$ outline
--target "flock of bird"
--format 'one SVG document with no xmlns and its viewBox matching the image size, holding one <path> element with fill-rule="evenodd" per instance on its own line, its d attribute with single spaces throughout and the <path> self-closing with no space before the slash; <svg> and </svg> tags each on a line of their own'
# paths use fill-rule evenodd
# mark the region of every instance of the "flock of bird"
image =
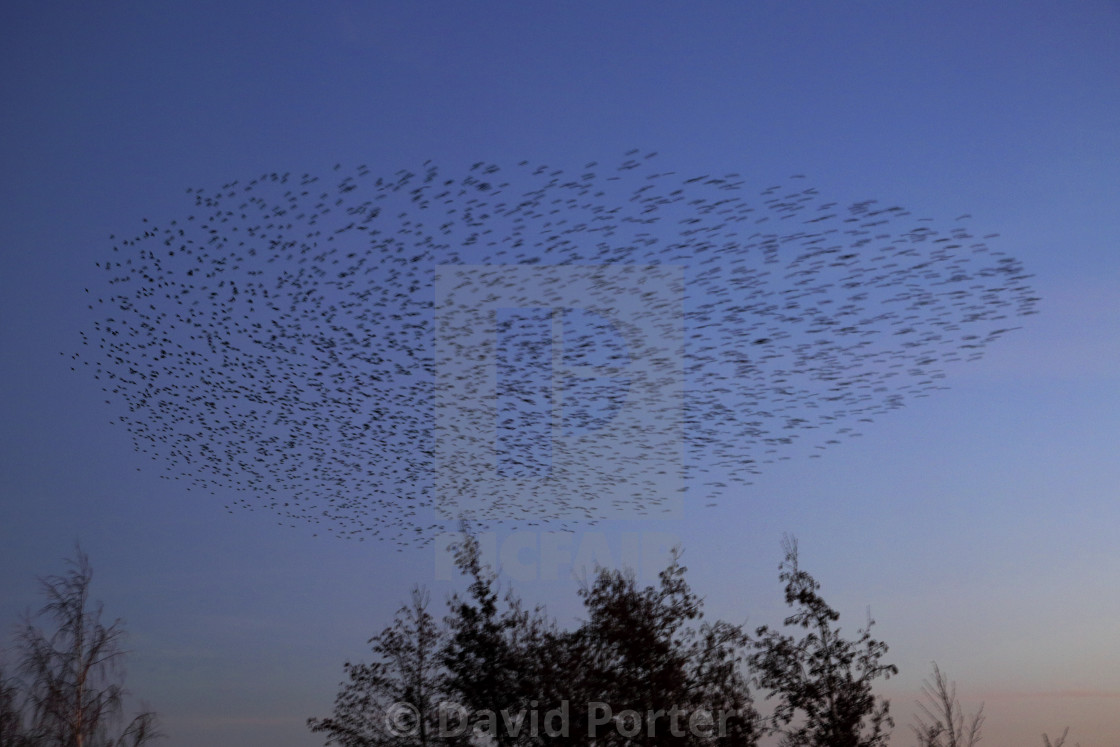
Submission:
<svg viewBox="0 0 1120 747">
<path fill-rule="evenodd" d="M 288 523 L 310 522 L 333 534 L 423 543 L 460 515 L 481 524 L 504 519 L 564 526 L 619 515 L 653 515 L 712 500 L 779 459 L 816 455 L 890 410 L 941 387 L 949 363 L 973 359 L 1035 309 L 1037 300 L 1021 265 L 969 232 L 965 215 L 945 229 L 886 203 L 829 203 L 800 178 L 753 192 L 739 175 L 685 175 L 656 171 L 654 155 L 633 151 L 617 165 L 590 164 L 572 173 L 524 162 L 508 170 L 484 162 L 451 176 L 430 163 L 386 177 L 337 165 L 328 176 L 269 174 L 213 190 L 189 189 L 194 206 L 181 217 L 119 242 L 97 266 L 102 285 L 90 289 L 94 318 L 83 336 L 88 351 L 75 355 L 98 377 L 137 445 L 166 468 L 165 476 L 235 497 L 230 505 L 272 509 Z"/>
</svg>

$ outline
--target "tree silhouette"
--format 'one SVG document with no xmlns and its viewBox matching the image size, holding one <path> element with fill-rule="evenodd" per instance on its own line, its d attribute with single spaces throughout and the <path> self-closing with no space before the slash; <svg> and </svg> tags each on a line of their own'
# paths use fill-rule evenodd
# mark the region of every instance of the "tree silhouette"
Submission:
<svg viewBox="0 0 1120 747">
<path fill-rule="evenodd" d="M 532 693 L 532 661 L 528 631 L 529 620 L 511 591 L 507 593 L 505 610 L 500 610 L 496 575 L 482 563 L 480 547 L 474 536 L 465 530 L 456 551 L 456 564 L 470 582 L 465 598 L 455 594 L 449 601 L 450 614 L 445 618 L 449 630 L 447 644 L 442 653 L 442 660 L 447 672 L 447 687 L 467 713 L 469 731 L 480 728 L 488 732 L 498 745 L 515 744 L 517 740 L 509 728 L 496 728 L 504 710 L 508 715 L 526 709 Z"/>
<path fill-rule="evenodd" d="M 428 609 L 429 595 L 420 588 L 414 588 L 410 603 L 399 610 L 393 624 L 369 640 L 377 660 L 369 664 L 345 663 L 344 667 L 349 678 L 336 698 L 333 716 L 321 719 L 309 718 L 308 725 L 312 732 L 326 733 L 328 745 L 335 744 L 345 747 L 364 747 L 370 745 L 425 745 L 442 743 L 434 734 L 439 704 L 442 698 L 443 677 L 437 658 L 443 635 Z"/>
<path fill-rule="evenodd" d="M 797 610 L 783 622 L 808 631 L 799 639 L 763 626 L 757 629 L 751 661 L 760 687 L 769 691 L 778 704 L 770 720 L 770 731 L 781 735 L 783 747 L 873 747 L 886 744 L 893 721 L 889 714 L 889 702 L 872 695 L 873 680 L 897 673 L 897 667 L 879 663 L 889 647 L 870 637 L 871 619 L 854 642 L 842 638 L 840 629 L 834 626 L 840 615 L 817 593 L 821 585 L 799 566 L 796 540 L 788 535 L 784 540 L 785 559 L 780 566 L 780 579 L 786 583 L 785 592 L 786 603 Z"/>
<path fill-rule="evenodd" d="M 745 637 L 738 627 L 721 622 L 704 626 L 698 631 L 686 624 L 702 617 L 702 603 L 685 582 L 679 551 L 675 551 L 670 565 L 660 573 L 660 587 L 638 588 L 632 573 L 601 570 L 593 585 L 580 590 L 590 616 L 581 631 L 587 642 L 585 676 L 590 685 L 588 702 L 603 703 L 613 714 L 634 713 L 636 723 L 619 730 L 606 730 L 604 739 L 596 743 L 633 745 L 754 744 L 757 720 L 746 683 L 738 668 Z"/>
<path fill-rule="evenodd" d="M 1067 736 L 1068 738 L 1069 728 L 1068 725 L 1059 737 L 1052 741 L 1046 732 L 1042 736 L 1044 747 L 1064 747 Z M 1075 747 L 1080 747 L 1079 742 Z"/>
<path fill-rule="evenodd" d="M 308 719 L 313 731 L 328 733 L 328 745 L 495 745 L 589 747 L 754 747 L 766 732 L 778 733 L 787 747 L 876 747 L 885 744 L 891 722 L 888 703 L 872 695 L 872 682 L 898 670 L 879 661 L 888 649 L 864 628 L 856 641 L 845 640 L 834 625 L 839 615 L 818 595 L 819 584 L 798 566 L 796 542 L 787 538 L 781 576 L 786 583 L 786 602 L 799 609 L 784 622 L 808 630 L 801 640 L 761 627 L 753 641 L 741 627 L 724 621 L 703 622 L 702 599 L 689 588 L 678 550 L 656 584 L 640 588 L 633 573 L 602 568 L 578 590 L 588 616 L 575 630 L 561 630 L 542 608 L 527 611 L 510 588 L 502 595 L 494 572 L 482 563 L 478 541 L 466 531 L 455 559 L 469 586 L 463 595 L 452 594 L 441 631 L 426 610 L 427 595 L 414 591 L 412 607 L 402 609 L 395 624 L 371 640 L 379 660 L 371 665 L 345 665 L 350 677 L 338 697 L 332 719 Z M 778 702 L 773 716 L 764 721 L 755 708 L 750 687 L 752 678 Z M 394 707 L 413 718 L 392 730 Z"/>
<path fill-rule="evenodd" d="M 25 727 L 20 702 L 20 689 L 18 681 L 8 676 L 0 665 L 0 747 L 28 747 L 32 744 L 30 735 Z"/>
<path fill-rule="evenodd" d="M 917 723 L 912 728 L 918 740 L 919 747 L 973 747 L 980 741 L 982 724 L 984 720 L 983 705 L 970 718 L 966 718 L 956 696 L 956 685 L 945 678 L 938 666 L 934 662 L 932 680 L 923 683 L 923 693 L 927 702 L 917 703 L 922 713 L 916 716 Z"/>
<path fill-rule="evenodd" d="M 133 747 L 148 743 L 162 735 L 157 731 L 155 714 L 149 710 L 136 715 L 115 737 L 110 735 L 122 719 L 124 697 L 122 666 L 125 652 L 121 647 L 125 633 L 120 618 L 107 627 L 101 623 L 102 605 L 89 606 L 89 590 L 93 572 L 86 554 L 77 548 L 69 573 L 40 580 L 48 602 L 38 613 L 54 619 L 55 629 L 50 634 L 35 626 L 29 615 L 18 638 L 19 672 L 24 677 L 5 680 L 0 671 L 0 744 L 69 747 Z"/>
</svg>

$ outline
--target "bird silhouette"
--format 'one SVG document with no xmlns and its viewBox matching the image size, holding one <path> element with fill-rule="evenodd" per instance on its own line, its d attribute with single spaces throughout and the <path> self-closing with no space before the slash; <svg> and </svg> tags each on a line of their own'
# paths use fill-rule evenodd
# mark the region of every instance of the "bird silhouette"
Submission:
<svg viewBox="0 0 1120 747">
<path fill-rule="evenodd" d="M 1036 313 L 1038 299 L 1020 262 L 993 249 L 956 221 L 941 229 L 897 206 L 866 200 L 845 205 L 825 200 L 799 176 L 754 193 L 739 174 L 693 176 L 655 171 L 655 155 L 632 151 L 613 169 L 593 162 L 571 172 L 525 161 L 509 169 L 482 162 L 448 176 L 432 164 L 377 177 L 368 167 L 335 166 L 326 177 L 271 173 L 211 190 L 191 187 L 184 219 L 146 222 L 133 238 L 119 239 L 98 269 L 79 360 L 97 377 L 140 450 L 189 487 L 235 495 L 231 507 L 270 509 L 286 521 L 345 537 L 373 536 L 403 544 L 424 543 L 462 514 L 478 524 L 507 519 L 570 526 L 619 515 L 661 515 L 682 498 L 700 504 L 747 484 L 772 462 L 804 454 L 814 457 L 909 400 L 943 388 L 949 364 L 977 359 L 987 345 L 1016 328 L 1013 319 Z"/>
</svg>

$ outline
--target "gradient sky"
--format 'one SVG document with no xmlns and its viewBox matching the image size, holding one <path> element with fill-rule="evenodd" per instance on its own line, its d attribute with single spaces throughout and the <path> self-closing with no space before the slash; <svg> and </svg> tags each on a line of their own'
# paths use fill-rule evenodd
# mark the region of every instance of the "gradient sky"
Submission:
<svg viewBox="0 0 1120 747">
<path fill-rule="evenodd" d="M 523 158 L 573 169 L 590 160 L 613 162 L 632 147 L 659 151 L 665 170 L 742 173 L 761 187 L 799 172 L 834 200 L 882 199 L 946 223 L 962 213 L 1034 273 L 1042 310 L 975 362 L 952 367 L 946 390 L 879 418 L 857 438 L 813 458 L 787 460 L 713 509 L 688 505 L 681 520 L 603 525 L 576 536 L 575 545 L 603 543 L 620 558 L 629 532 L 681 541 L 690 580 L 712 615 L 757 624 L 778 622 L 784 614 L 776 571 L 783 531 L 800 537 L 803 561 L 854 632 L 869 605 L 901 674 L 882 686 L 899 721 L 892 744 L 910 744 L 910 707 L 933 660 L 955 681 L 966 709 L 986 703 L 985 745 L 1037 745 L 1069 724 L 1082 747 L 1120 745 L 1120 72 L 1120 4 L 1109 0 L 910 3 L 648 2 L 25 2 L 0 6 L 0 351 L 0 622 L 41 604 L 34 577 L 61 572 L 77 538 L 92 558 L 95 596 L 131 630 L 128 686 L 161 714 L 169 745 L 316 745 L 303 721 L 329 713 L 345 661 L 366 657 L 365 640 L 386 625 L 413 583 L 427 583 L 438 601 L 455 585 L 442 581 L 434 550 L 336 539 L 282 526 L 266 511 L 226 513 L 227 496 L 192 493 L 138 453 L 93 379 L 69 370 L 88 319 L 83 290 L 117 235 L 184 214 L 186 190 L 276 171 L 323 173 L 338 161 L 389 174 L 431 158 L 453 174 L 480 160 L 514 164 Z M 566 567 L 555 582 L 538 576 L 515 585 L 568 623 L 580 612 Z"/>
</svg>

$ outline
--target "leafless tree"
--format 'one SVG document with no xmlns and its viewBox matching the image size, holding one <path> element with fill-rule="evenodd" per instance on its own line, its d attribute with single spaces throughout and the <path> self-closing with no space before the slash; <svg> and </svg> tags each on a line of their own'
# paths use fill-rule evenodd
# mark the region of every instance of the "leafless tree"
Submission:
<svg viewBox="0 0 1120 747">
<path fill-rule="evenodd" d="M 923 714 L 916 716 L 917 724 L 912 727 L 918 740 L 919 747 L 973 747 L 981 740 L 981 730 L 984 720 L 983 705 L 970 717 L 966 717 L 957 698 L 955 683 L 949 682 L 940 670 L 937 664 L 933 663 L 932 681 L 924 681 L 922 690 L 926 701 L 917 703 Z"/>
<path fill-rule="evenodd" d="M 102 604 L 90 608 L 89 593 L 92 570 L 87 556 L 77 547 L 68 574 L 40 579 L 48 602 L 38 614 L 54 619 L 55 631 L 49 633 L 37 627 L 29 614 L 18 639 L 20 680 L 11 689 L 12 711 L 19 719 L 11 726 L 27 743 L 52 747 L 136 747 L 158 738 L 154 712 L 144 711 L 131 720 L 115 738 L 111 732 L 122 720 L 124 697 L 122 664 L 125 652 L 121 647 L 125 633 L 119 618 L 107 627 L 101 623 Z"/>
<path fill-rule="evenodd" d="M 0 747 L 31 747 L 30 736 L 25 728 L 24 720 L 20 705 L 20 690 L 18 682 L 15 678 L 8 676 L 0 661 Z"/>
<path fill-rule="evenodd" d="M 1065 741 L 1069 732 L 1069 727 L 1067 726 L 1061 735 L 1052 742 L 1046 733 L 1043 733 L 1042 737 L 1044 742 L 1044 747 L 1064 747 Z M 1078 742 L 1074 747 L 1080 747 Z"/>
</svg>

